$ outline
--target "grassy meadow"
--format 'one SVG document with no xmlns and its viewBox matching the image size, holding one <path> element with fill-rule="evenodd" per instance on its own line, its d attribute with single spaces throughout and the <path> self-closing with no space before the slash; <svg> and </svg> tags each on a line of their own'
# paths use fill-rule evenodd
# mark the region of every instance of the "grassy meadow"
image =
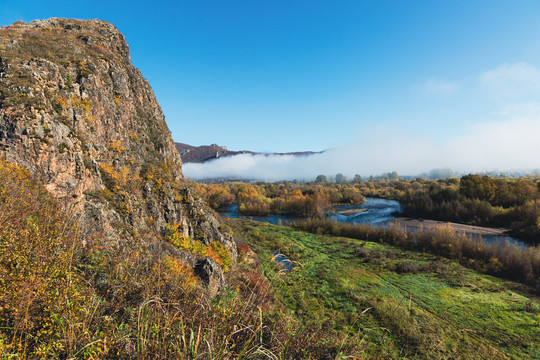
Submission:
<svg viewBox="0 0 540 360">
<path fill-rule="evenodd" d="M 448 259 L 424 253 L 403 250 L 393 246 L 347 238 L 313 234 L 290 228 L 239 220 L 228 219 L 227 223 L 242 240 L 263 260 L 264 275 L 272 281 L 274 298 L 296 317 L 307 324 L 316 325 L 340 335 L 344 344 L 355 350 L 358 357 L 407 358 L 440 358 L 527 359 L 540 358 L 540 306 L 530 287 L 476 272 Z M 288 257 L 295 264 L 291 272 L 282 272 L 273 260 L 276 251 Z"/>
</svg>

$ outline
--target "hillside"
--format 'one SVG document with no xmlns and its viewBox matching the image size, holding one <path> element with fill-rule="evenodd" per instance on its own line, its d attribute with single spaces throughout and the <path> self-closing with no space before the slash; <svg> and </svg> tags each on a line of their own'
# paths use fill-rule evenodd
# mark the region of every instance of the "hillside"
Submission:
<svg viewBox="0 0 540 360">
<path fill-rule="evenodd" d="M 232 156 L 240 154 L 255 154 L 250 151 L 230 151 L 224 146 L 220 146 L 216 144 L 199 146 L 194 146 L 182 143 L 175 142 L 175 144 L 183 163 L 200 163 L 219 158 L 221 157 Z"/>
<path fill-rule="evenodd" d="M 134 241 L 119 248 L 99 246 L 86 242 L 85 232 L 56 199 L 23 167 L 0 159 L 0 305 L 0 359 L 215 359 L 262 358 L 270 355 L 284 358 L 334 358 L 340 338 L 323 338 L 316 328 L 308 328 L 293 318 L 271 313 L 273 305 L 267 290 L 261 292 L 263 281 L 256 266 L 242 262 L 241 269 L 235 267 L 227 271 L 230 287 L 213 298 L 208 297 L 208 290 L 198 286 L 197 273 L 166 248 L 166 242 L 150 243 Z M 227 266 L 226 253 L 218 247 L 207 251 L 217 261 Z M 168 238 L 171 242 L 180 239 L 175 235 Z M 194 242 L 198 249 L 204 249 L 204 245 Z"/>
<path fill-rule="evenodd" d="M 226 146 L 220 146 L 216 144 L 199 146 L 194 146 L 183 143 L 176 142 L 175 144 L 179 153 L 183 163 L 202 163 L 219 158 L 238 155 L 242 154 L 261 155 L 295 156 L 306 156 L 316 154 L 318 152 L 309 151 L 285 153 L 263 153 L 244 150 L 240 151 L 229 151 Z"/>
<path fill-rule="evenodd" d="M 161 109 L 149 84 L 131 63 L 129 49 L 123 35 L 112 25 L 104 21 L 90 20 L 49 19 L 35 21 L 25 24 L 21 22 L 0 28 L 0 155 L 27 168 L 71 213 L 76 214 L 88 235 L 118 246 L 137 238 L 163 237 L 169 233 L 167 224 L 179 224 L 177 228 L 185 236 L 202 241 L 207 245 L 217 241 L 224 244 L 235 258 L 236 250 L 230 238 L 221 233 L 217 221 L 192 194 L 183 182 L 180 158 L 170 135 Z M 184 254 L 185 261 L 194 262 L 194 258 Z"/>
</svg>

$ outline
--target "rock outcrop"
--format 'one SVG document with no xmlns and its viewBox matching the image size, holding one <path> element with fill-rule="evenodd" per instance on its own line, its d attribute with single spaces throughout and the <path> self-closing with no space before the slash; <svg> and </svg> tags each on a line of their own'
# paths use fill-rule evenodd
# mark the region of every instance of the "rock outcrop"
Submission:
<svg viewBox="0 0 540 360">
<path fill-rule="evenodd" d="M 77 216 L 89 234 L 96 234 L 109 243 L 120 246 L 142 234 L 167 235 L 167 224 L 179 224 L 184 235 L 208 244 L 217 241 L 225 245 L 235 258 L 236 249 L 231 239 L 220 232 L 219 223 L 191 193 L 184 183 L 181 171 L 181 160 L 166 124 L 161 109 L 149 84 L 131 63 L 129 49 L 123 35 L 112 25 L 104 21 L 90 20 L 49 19 L 24 23 L 20 22 L 0 28 L 0 156 L 23 165 L 44 184 L 49 191 Z"/>
</svg>

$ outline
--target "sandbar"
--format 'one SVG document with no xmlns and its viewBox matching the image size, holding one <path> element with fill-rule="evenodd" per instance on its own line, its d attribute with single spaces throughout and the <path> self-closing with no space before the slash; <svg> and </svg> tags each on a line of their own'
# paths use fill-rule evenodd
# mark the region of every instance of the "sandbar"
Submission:
<svg viewBox="0 0 540 360">
<path fill-rule="evenodd" d="M 335 213 L 346 216 L 351 216 L 364 212 L 368 210 L 367 208 L 353 208 L 349 209 L 346 209 L 338 211 Z"/>
<path fill-rule="evenodd" d="M 501 228 L 492 228 L 468 225 L 450 222 L 432 220 L 422 219 L 418 219 L 403 217 L 397 217 L 393 219 L 392 218 L 391 223 L 408 227 L 417 228 L 426 228 L 448 225 L 452 227 L 454 231 L 458 232 L 462 232 L 471 234 L 482 235 L 505 235 L 505 233 L 509 231 L 509 229 Z"/>
</svg>

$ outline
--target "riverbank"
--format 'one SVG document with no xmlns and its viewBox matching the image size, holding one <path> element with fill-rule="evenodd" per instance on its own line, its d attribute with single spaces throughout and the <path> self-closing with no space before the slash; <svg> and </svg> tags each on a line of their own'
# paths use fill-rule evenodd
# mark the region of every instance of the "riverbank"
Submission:
<svg viewBox="0 0 540 360">
<path fill-rule="evenodd" d="M 505 236 L 511 229 L 499 228 L 492 228 L 469 225 L 451 222 L 423 219 L 419 219 L 404 217 L 396 217 L 389 222 L 391 223 L 409 228 L 420 229 L 428 229 L 443 226 L 451 226 L 454 231 L 472 235 L 489 236 Z"/>
<path fill-rule="evenodd" d="M 397 224 L 402 226 L 409 231 L 414 231 L 432 228 L 450 224 L 455 232 L 464 234 L 470 237 L 482 237 L 482 239 L 491 243 L 498 242 L 504 243 L 508 241 L 523 246 L 527 246 L 527 243 L 519 240 L 508 233 L 509 229 L 499 228 L 492 228 L 441 221 L 403 217 L 398 217 L 402 210 L 400 203 L 394 200 L 390 200 L 378 198 L 366 198 L 364 203 L 360 206 L 344 205 L 334 208 L 333 211 L 327 214 L 328 218 L 333 219 L 339 223 L 362 224 L 387 227 L 390 224 Z M 293 217 L 284 215 L 252 216 L 243 215 L 238 213 L 238 205 L 233 204 L 224 212 L 219 213 L 220 216 L 227 218 L 251 219 L 276 225 L 288 225 L 292 223 L 305 220 L 305 218 Z"/>
<path fill-rule="evenodd" d="M 443 226 L 420 229 L 416 231 L 408 229 L 404 226 L 375 227 L 364 224 L 339 223 L 331 219 L 312 219 L 294 224 L 295 228 L 313 233 L 345 237 L 366 241 L 378 242 L 396 246 L 406 250 L 424 252 L 458 261 L 463 265 L 488 274 L 502 277 L 529 285 L 537 287 L 540 273 L 540 264 L 539 249 L 508 241 L 500 241 L 504 236 L 491 236 L 497 238 L 496 242 L 488 239 L 490 236 L 470 236 L 464 232 L 454 232 Z"/>
</svg>

